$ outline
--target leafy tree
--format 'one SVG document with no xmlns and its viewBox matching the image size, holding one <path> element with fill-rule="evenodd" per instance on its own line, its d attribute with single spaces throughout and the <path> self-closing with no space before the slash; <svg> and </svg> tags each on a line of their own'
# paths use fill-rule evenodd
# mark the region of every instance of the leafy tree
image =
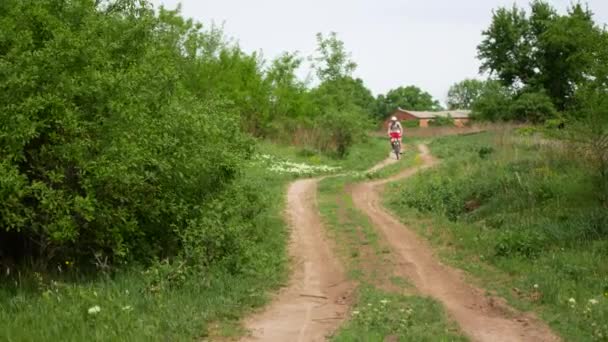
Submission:
<svg viewBox="0 0 608 342">
<path fill-rule="evenodd" d="M 313 67 L 316 71 L 317 76 L 321 82 L 339 80 L 346 77 L 350 77 L 357 66 L 355 62 L 351 60 L 351 54 L 346 51 L 344 43 L 337 36 L 336 32 L 331 32 L 327 38 L 321 33 L 317 34 L 317 45 L 316 55 L 311 58 L 313 62 Z"/>
<path fill-rule="evenodd" d="M 406 87 L 399 87 L 390 91 L 385 95 L 379 95 L 376 101 L 377 105 L 377 114 L 380 119 L 383 119 L 392 112 L 398 108 L 421 111 L 430 110 L 428 111 L 437 110 L 441 108 L 438 101 L 433 99 L 432 95 L 415 86 L 408 86 Z"/>
<path fill-rule="evenodd" d="M 511 8 L 500 8 L 493 12 L 492 22 L 489 28 L 483 32 L 484 39 L 478 47 L 478 58 L 482 61 L 481 72 L 489 71 L 496 74 L 498 78 L 505 86 L 509 86 L 527 84 L 534 74 L 533 49 L 529 21 L 524 10 L 517 8 L 515 5 Z"/>
<path fill-rule="evenodd" d="M 475 119 L 491 121 L 509 120 L 511 117 L 510 106 L 514 96 L 511 90 L 498 82 L 488 82 L 477 100 L 473 103 L 472 110 L 472 117 Z"/>
<path fill-rule="evenodd" d="M 311 90 L 311 95 L 316 108 L 317 118 L 315 124 L 317 132 L 321 135 L 316 140 L 321 150 L 326 151 L 333 147 L 336 156 L 341 158 L 346 156 L 353 143 L 365 136 L 363 128 L 369 119 L 369 114 L 373 107 L 374 99 L 370 92 L 364 85 L 361 79 L 353 79 L 352 74 L 356 68 L 356 64 L 350 59 L 350 54 L 345 50 L 344 43 L 340 41 L 335 33 L 331 33 L 326 39 L 321 33 L 317 35 L 318 44 L 317 55 L 311 58 L 318 77 L 321 82 L 316 88 Z"/>
<path fill-rule="evenodd" d="M 474 102 L 479 98 L 483 91 L 485 85 L 484 81 L 473 79 L 466 79 L 452 86 L 451 86 L 448 92 L 447 104 L 449 109 L 471 109 Z"/>
<path fill-rule="evenodd" d="M 540 123 L 557 116 L 557 112 L 550 98 L 546 94 L 539 92 L 527 92 L 519 95 L 515 101 L 511 105 L 509 111 L 509 120 L 514 120 L 524 122 L 526 121 L 534 123 Z"/>
<path fill-rule="evenodd" d="M 572 104 L 572 97 L 577 86 L 589 71 L 593 50 L 597 47 L 592 43 L 601 30 L 594 23 L 591 12 L 579 4 L 573 5 L 565 15 L 558 15 L 552 7 L 544 1 L 537 0 L 532 2 L 530 15 L 515 6 L 511 9 L 501 8 L 494 12 L 491 25 L 483 34 L 485 38 L 478 47 L 478 55 L 482 62 L 481 71 L 495 73 L 499 80 L 506 86 L 521 90 L 526 87 L 528 91 L 539 91 L 544 89 L 560 111 Z"/>
</svg>

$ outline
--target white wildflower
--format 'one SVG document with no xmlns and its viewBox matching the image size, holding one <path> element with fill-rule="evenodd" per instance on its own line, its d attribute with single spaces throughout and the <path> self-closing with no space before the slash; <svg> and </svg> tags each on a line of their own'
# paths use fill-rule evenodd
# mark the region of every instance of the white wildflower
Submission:
<svg viewBox="0 0 608 342">
<path fill-rule="evenodd" d="M 594 299 L 590 299 L 589 302 L 589 304 L 594 305 L 598 304 L 599 302 L 598 300 Z"/>
<path fill-rule="evenodd" d="M 385 299 L 384 299 L 380 301 L 381 304 L 386 305 L 389 301 Z"/>
<path fill-rule="evenodd" d="M 574 306 L 576 304 L 576 300 L 574 298 L 570 298 L 568 301 L 568 303 L 572 306 Z"/>
<path fill-rule="evenodd" d="M 101 310 L 100 306 L 96 305 L 88 309 L 88 314 L 93 315 L 94 315 L 100 312 Z"/>
<path fill-rule="evenodd" d="M 122 309 L 122 311 L 131 311 L 133 310 L 132 306 L 128 305 L 126 307 L 125 305 Z"/>
<path fill-rule="evenodd" d="M 534 284 L 533 287 L 534 289 L 538 289 L 539 287 L 539 285 L 538 284 Z"/>
<path fill-rule="evenodd" d="M 353 315 L 358 315 L 360 312 L 356 310 L 354 312 L 353 310 Z"/>
</svg>

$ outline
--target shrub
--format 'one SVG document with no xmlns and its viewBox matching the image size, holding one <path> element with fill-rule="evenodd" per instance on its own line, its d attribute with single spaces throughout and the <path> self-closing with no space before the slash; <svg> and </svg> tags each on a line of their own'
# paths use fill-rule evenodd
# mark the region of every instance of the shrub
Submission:
<svg viewBox="0 0 608 342">
<path fill-rule="evenodd" d="M 429 121 L 429 126 L 441 127 L 444 126 L 454 126 L 454 120 L 450 114 L 449 114 L 445 117 L 443 117 L 439 116 Z"/>
<path fill-rule="evenodd" d="M 520 95 L 513 103 L 510 108 L 510 119 L 523 122 L 542 123 L 550 119 L 555 119 L 557 116 L 557 112 L 550 97 L 543 93 L 537 92 L 528 92 Z"/>
<path fill-rule="evenodd" d="M 219 99 L 199 99 L 179 79 L 180 71 L 196 64 L 187 64 L 180 51 L 181 34 L 177 34 L 179 22 L 162 23 L 147 6 L 117 6 L 107 11 L 95 7 L 94 2 L 58 2 L 53 0 L 25 1 L 10 0 L 13 4 L 0 14 L 0 29 L 3 33 L 0 45 L 1 69 L 0 90 L 0 241 L 9 235 L 21 248 L 15 249 L 13 257 L 30 256 L 42 262 L 73 259 L 92 259 L 94 255 L 104 255 L 115 261 L 134 259 L 144 260 L 176 254 L 181 246 L 180 233 L 207 215 L 200 208 L 208 208 L 231 184 L 251 152 L 249 140 L 238 130 L 225 130 L 226 122 L 238 122 L 238 118 L 227 103 Z M 204 39 L 206 33 L 195 31 Z"/>
<path fill-rule="evenodd" d="M 361 123 L 365 121 L 365 114 L 360 112 L 358 108 L 355 107 L 345 110 L 330 109 L 319 118 L 316 123 L 316 130 L 318 134 L 316 143 L 318 148 L 324 152 L 329 152 L 340 158 L 346 157 L 350 149 L 355 142 L 361 139 L 365 136 L 365 126 Z"/>
</svg>

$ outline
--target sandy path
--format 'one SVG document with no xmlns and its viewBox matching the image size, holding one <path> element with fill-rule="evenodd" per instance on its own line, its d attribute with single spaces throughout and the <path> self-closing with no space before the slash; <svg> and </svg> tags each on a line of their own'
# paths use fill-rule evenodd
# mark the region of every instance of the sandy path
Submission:
<svg viewBox="0 0 608 342">
<path fill-rule="evenodd" d="M 386 183 L 411 176 L 421 169 L 429 167 L 437 163 L 423 144 L 419 148 L 423 162 L 422 167 L 409 169 L 394 177 L 387 179 L 359 184 L 353 188 L 353 201 L 357 208 L 369 216 L 376 228 L 380 230 L 392 248 L 394 261 L 398 266 L 398 272 L 411 281 L 422 294 L 430 296 L 442 302 L 450 315 L 473 341 L 560 341 L 546 325 L 531 315 L 518 312 L 507 305 L 504 300 L 487 295 L 483 290 L 467 283 L 462 272 L 440 263 L 427 243 L 385 211 L 381 204 L 380 187 Z"/>
<path fill-rule="evenodd" d="M 292 183 L 288 191 L 287 213 L 292 231 L 291 235 L 290 250 L 293 268 L 288 287 L 281 290 L 269 306 L 259 313 L 248 319 L 244 324 L 251 333 L 242 341 L 323 341 L 343 322 L 349 308 L 347 304 L 354 285 L 347 280 L 344 270 L 332 250 L 331 245 L 323 230 L 316 203 L 316 194 L 318 179 L 305 179 Z"/>
</svg>

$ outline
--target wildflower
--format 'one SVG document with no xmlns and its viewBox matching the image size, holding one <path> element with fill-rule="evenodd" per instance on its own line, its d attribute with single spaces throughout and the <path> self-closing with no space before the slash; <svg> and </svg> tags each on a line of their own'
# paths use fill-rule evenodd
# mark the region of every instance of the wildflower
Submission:
<svg viewBox="0 0 608 342">
<path fill-rule="evenodd" d="M 353 315 L 358 315 L 360 312 L 356 310 L 354 312 L 353 310 Z"/>
<path fill-rule="evenodd" d="M 533 287 L 534 289 L 538 289 L 539 287 L 539 285 L 538 284 L 534 284 Z"/>
<path fill-rule="evenodd" d="M 132 306 L 128 305 L 126 307 L 125 305 L 122 309 L 122 311 L 131 311 L 133 310 Z"/>
<path fill-rule="evenodd" d="M 574 298 L 570 298 L 568 301 L 569 305 L 572 307 L 574 307 L 576 304 L 576 300 Z"/>
<path fill-rule="evenodd" d="M 594 305 L 598 304 L 599 302 L 598 300 L 594 299 L 590 299 L 589 302 L 589 304 Z"/>
<path fill-rule="evenodd" d="M 88 314 L 93 315 L 94 315 L 100 312 L 101 310 L 101 308 L 97 305 L 94 306 L 88 309 Z"/>
<path fill-rule="evenodd" d="M 380 301 L 381 304 L 386 305 L 389 301 L 385 299 L 384 299 Z"/>
</svg>

